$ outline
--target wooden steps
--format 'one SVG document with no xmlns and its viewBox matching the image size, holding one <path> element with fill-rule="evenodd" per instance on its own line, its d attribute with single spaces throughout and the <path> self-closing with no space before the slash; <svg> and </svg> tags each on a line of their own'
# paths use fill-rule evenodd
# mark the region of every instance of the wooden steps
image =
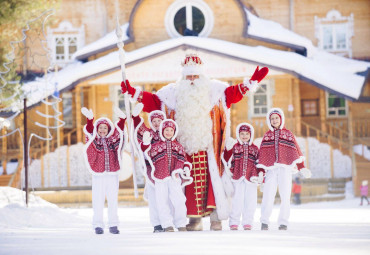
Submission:
<svg viewBox="0 0 370 255">
<path fill-rule="evenodd" d="M 13 175 L 0 175 L 0 186 L 8 186 L 9 184 L 9 182 Z"/>
<path fill-rule="evenodd" d="M 87 190 L 70 190 L 48 191 L 36 191 L 32 194 L 36 195 L 49 202 L 60 205 L 75 204 L 87 205 L 91 205 L 92 199 L 92 194 L 91 189 Z M 132 205 L 137 205 L 141 204 L 146 205 L 146 203 L 143 198 L 144 188 L 138 189 L 139 194 L 138 198 L 135 198 L 133 189 L 119 189 L 118 200 L 120 202 L 125 202 Z"/>
</svg>

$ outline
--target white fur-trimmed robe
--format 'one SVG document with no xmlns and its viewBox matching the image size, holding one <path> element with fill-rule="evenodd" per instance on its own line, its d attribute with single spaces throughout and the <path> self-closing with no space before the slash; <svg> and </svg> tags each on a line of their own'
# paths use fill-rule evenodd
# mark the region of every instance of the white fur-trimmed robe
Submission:
<svg viewBox="0 0 370 255">
<path fill-rule="evenodd" d="M 214 192 L 216 203 L 218 217 L 221 221 L 227 219 L 230 211 L 230 207 L 224 190 L 220 174 L 221 172 L 214 153 L 213 142 L 213 135 L 205 151 L 207 151 L 208 159 L 208 165 Z M 229 84 L 215 80 L 211 80 L 208 85 L 209 87 L 209 93 L 210 113 L 215 106 L 218 107 L 221 103 L 226 116 L 226 125 L 224 129 L 226 140 L 230 135 L 230 110 L 227 108 L 226 103 L 225 91 Z M 179 83 L 172 83 L 159 90 L 156 94 L 162 103 L 161 107 L 163 112 L 176 111 L 177 109 L 177 105 L 176 90 Z M 185 126 L 179 125 L 179 129 L 188 128 Z M 190 150 L 183 144 L 187 152 Z M 212 129 L 209 131 L 212 132 L 214 123 L 212 123 Z M 226 141 L 222 141 L 223 146 Z M 175 113 L 175 122 L 177 117 Z M 212 121 L 210 114 L 209 117 Z"/>
</svg>

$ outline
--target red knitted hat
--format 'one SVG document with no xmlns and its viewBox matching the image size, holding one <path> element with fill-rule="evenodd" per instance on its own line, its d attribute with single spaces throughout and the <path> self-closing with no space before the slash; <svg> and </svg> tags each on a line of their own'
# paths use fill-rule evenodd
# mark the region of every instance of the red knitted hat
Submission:
<svg viewBox="0 0 370 255">
<path fill-rule="evenodd" d="M 102 123 L 103 124 L 107 125 L 108 129 L 108 134 L 110 132 L 111 128 L 111 127 L 108 121 L 104 120 L 100 120 L 97 124 L 97 131 L 99 127 Z"/>
<path fill-rule="evenodd" d="M 241 125 L 243 126 L 240 126 L 239 131 L 239 133 L 243 131 L 245 131 L 249 133 L 250 134 L 251 134 L 251 130 L 249 126 L 245 125 Z"/>
<path fill-rule="evenodd" d="M 174 129 L 174 131 L 176 131 L 176 127 L 175 123 L 174 123 L 171 121 L 165 121 L 167 120 L 163 121 L 162 128 L 162 132 L 163 132 L 165 128 L 170 127 Z"/>
<path fill-rule="evenodd" d="M 153 113 L 150 117 L 150 121 L 153 121 L 154 118 L 158 118 L 162 120 L 164 120 L 164 118 L 163 114 L 159 113 Z"/>
<path fill-rule="evenodd" d="M 282 118 L 281 114 L 278 110 L 274 110 L 270 113 L 269 118 L 271 123 L 271 115 L 273 114 L 277 114 L 279 117 L 281 122 L 282 122 Z"/>
</svg>

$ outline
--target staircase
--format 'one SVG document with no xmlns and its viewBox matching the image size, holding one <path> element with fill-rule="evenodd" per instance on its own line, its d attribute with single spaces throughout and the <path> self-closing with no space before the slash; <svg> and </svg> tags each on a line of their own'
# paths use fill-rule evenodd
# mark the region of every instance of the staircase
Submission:
<svg viewBox="0 0 370 255">
<path fill-rule="evenodd" d="M 370 161 L 367 159 L 353 152 L 353 148 L 351 148 L 350 141 L 350 135 L 348 131 L 347 131 L 339 125 L 334 123 L 326 123 L 326 128 L 328 131 L 328 133 L 321 130 L 309 124 L 302 121 L 302 130 L 306 137 L 310 136 L 314 136 L 318 140 L 323 143 L 327 143 L 334 149 L 338 149 L 344 154 L 349 156 L 355 160 L 356 171 L 353 174 L 353 178 L 354 194 L 359 197 L 360 193 L 359 188 L 360 187 L 362 180 L 370 180 Z M 353 131 L 354 135 L 352 139 L 354 145 L 358 144 L 362 144 L 370 147 L 369 136 L 370 138 L 370 121 L 365 120 L 358 123 L 354 123 L 354 129 Z M 344 187 L 340 186 L 343 184 L 336 183 L 332 181 L 329 183 L 328 192 L 330 194 L 337 194 L 344 191 Z"/>
<path fill-rule="evenodd" d="M 8 186 L 9 183 L 11 178 L 13 175 L 0 175 L 0 186 Z"/>
</svg>

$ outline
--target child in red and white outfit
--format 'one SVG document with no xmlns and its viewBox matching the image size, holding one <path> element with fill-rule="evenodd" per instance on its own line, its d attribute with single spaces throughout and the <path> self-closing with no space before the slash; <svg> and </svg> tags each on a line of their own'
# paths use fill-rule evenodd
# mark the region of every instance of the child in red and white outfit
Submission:
<svg viewBox="0 0 370 255">
<path fill-rule="evenodd" d="M 257 206 L 257 185 L 263 181 L 263 172 L 258 173 L 256 166 L 259 152 L 257 146 L 253 144 L 254 132 L 254 127 L 247 123 L 240 123 L 236 129 L 237 143 L 231 139 L 229 139 L 222 157 L 225 167 L 226 172 L 231 178 L 234 188 L 232 199 L 232 209 L 229 218 L 229 225 L 231 230 L 237 230 L 240 223 L 240 216 L 242 216 L 242 223 L 244 230 L 251 230 L 254 218 L 254 214 Z"/>
<path fill-rule="evenodd" d="M 120 119 L 114 124 L 107 118 L 100 118 L 93 123 L 94 118 L 92 110 L 84 107 L 80 110 L 87 118 L 87 123 L 84 127 L 84 132 L 86 136 L 86 143 L 84 147 L 84 158 L 87 166 L 92 175 L 92 204 L 94 212 L 93 219 L 93 225 L 96 234 L 104 234 L 103 211 L 106 197 L 108 204 L 108 222 L 110 234 L 119 234 L 118 226 L 119 222 L 117 211 L 118 207 L 118 199 L 119 181 L 118 172 L 121 168 L 122 159 L 121 158 L 121 153 L 125 143 L 124 127 L 126 118 L 125 114 L 119 109 L 115 109 L 115 113 Z"/>
<path fill-rule="evenodd" d="M 146 182 L 145 186 L 144 197 L 147 199 L 149 208 L 150 221 L 154 229 L 154 233 L 164 231 L 161 225 L 158 213 L 157 205 L 156 201 L 154 185 L 154 181 L 151 176 L 151 167 L 149 161 L 145 157 L 140 145 L 143 141 L 143 137 L 145 132 L 149 132 L 151 137 L 151 146 L 161 141 L 159 131 L 159 127 L 161 123 L 165 118 L 164 112 L 157 110 L 150 113 L 148 117 L 149 121 L 150 128 L 146 127 L 143 119 L 139 115 L 143 108 L 143 104 L 139 103 L 135 107 L 133 111 L 132 116 L 134 128 L 134 138 L 136 147 L 140 150 L 139 158 L 144 168 L 143 173 L 146 178 Z"/>
<path fill-rule="evenodd" d="M 278 108 L 272 108 L 266 116 L 267 124 L 270 130 L 266 132 L 262 140 L 260 148 L 259 161 L 257 168 L 261 168 L 265 173 L 265 182 L 263 186 L 263 197 L 261 207 L 261 230 L 268 230 L 269 219 L 271 215 L 278 186 L 281 201 L 280 210 L 278 221 L 279 226 L 279 230 L 287 230 L 288 222 L 290 214 L 290 201 L 292 186 L 292 174 L 299 171 L 305 178 L 310 178 L 311 174 L 310 170 L 304 167 L 304 158 L 300 149 L 292 132 L 284 127 L 285 120 L 283 111 Z"/>
<path fill-rule="evenodd" d="M 361 197 L 361 202 L 360 204 L 362 207 L 363 203 L 363 199 L 366 199 L 368 205 L 370 204 L 368 198 L 367 199 L 368 193 L 368 181 L 363 179 L 362 184 L 360 187 Z"/>
<path fill-rule="evenodd" d="M 186 226 L 187 220 L 186 215 L 187 211 L 185 203 L 186 199 L 182 189 L 186 185 L 190 184 L 193 180 L 190 176 L 191 164 L 186 161 L 186 155 L 183 146 L 175 140 L 178 132 L 177 124 L 173 120 L 167 119 L 161 122 L 159 129 L 161 141 L 152 145 L 151 142 L 152 138 L 149 132 L 145 132 L 143 138 L 142 150 L 144 151 L 151 165 L 151 176 L 155 183 L 155 194 L 160 222 L 166 233 L 175 231 L 172 226 L 173 225 L 180 231 L 186 231 Z M 173 213 L 171 213 L 171 204 L 173 207 Z M 184 182 L 181 180 L 187 180 Z"/>
</svg>

